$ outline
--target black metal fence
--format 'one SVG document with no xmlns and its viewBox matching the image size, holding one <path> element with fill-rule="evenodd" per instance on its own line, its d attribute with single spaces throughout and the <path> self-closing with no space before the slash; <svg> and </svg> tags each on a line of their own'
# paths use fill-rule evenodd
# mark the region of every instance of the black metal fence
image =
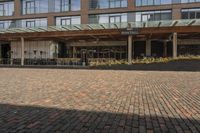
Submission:
<svg viewBox="0 0 200 133">
<path fill-rule="evenodd" d="M 24 66 L 84 66 L 88 63 L 82 61 L 81 59 L 77 58 L 60 58 L 56 59 L 24 59 Z M 0 65 L 5 66 L 21 66 L 21 59 L 14 59 L 4 58 L 0 58 Z"/>
</svg>

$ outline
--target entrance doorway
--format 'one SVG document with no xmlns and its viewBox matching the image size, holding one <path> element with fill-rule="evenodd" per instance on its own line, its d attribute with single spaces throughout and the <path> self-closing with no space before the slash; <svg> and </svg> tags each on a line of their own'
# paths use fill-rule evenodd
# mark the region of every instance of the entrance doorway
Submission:
<svg viewBox="0 0 200 133">
<path fill-rule="evenodd" d="M 11 48 L 10 44 L 2 44 L 0 45 L 1 47 L 1 58 L 6 59 L 7 59 L 11 58 Z"/>
<path fill-rule="evenodd" d="M 163 41 L 152 41 L 151 46 L 151 50 L 153 58 L 154 57 L 163 57 L 164 50 Z"/>
<path fill-rule="evenodd" d="M 11 53 L 11 48 L 10 44 L 1 44 L 0 47 L 0 52 L 1 64 L 9 64 L 10 63 Z"/>
<path fill-rule="evenodd" d="M 67 56 L 67 51 L 66 53 L 67 49 L 65 43 L 59 42 L 58 47 L 58 58 L 66 58 Z"/>
<path fill-rule="evenodd" d="M 145 55 L 146 51 L 145 47 L 146 43 L 145 41 L 135 41 L 134 44 L 134 57 L 137 58 L 143 58 Z"/>
</svg>

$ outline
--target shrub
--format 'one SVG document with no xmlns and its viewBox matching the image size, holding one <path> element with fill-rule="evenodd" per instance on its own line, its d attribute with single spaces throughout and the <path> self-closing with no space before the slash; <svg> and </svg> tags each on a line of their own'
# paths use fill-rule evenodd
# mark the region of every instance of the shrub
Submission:
<svg viewBox="0 0 200 133">
<path fill-rule="evenodd" d="M 141 59 L 137 58 L 133 60 L 132 59 L 132 64 L 143 64 L 158 63 L 167 63 L 171 61 L 186 60 L 192 60 L 190 59 L 200 60 L 200 56 L 186 55 L 188 56 L 180 56 L 174 59 L 175 58 L 169 57 L 163 57 L 165 58 L 161 57 L 159 58 L 149 57 L 145 57 Z M 121 60 L 111 59 L 107 59 L 101 60 L 103 59 L 97 59 L 92 61 L 88 64 L 91 66 L 105 66 L 120 65 L 127 65 L 130 64 L 126 61 L 128 60 Z"/>
</svg>

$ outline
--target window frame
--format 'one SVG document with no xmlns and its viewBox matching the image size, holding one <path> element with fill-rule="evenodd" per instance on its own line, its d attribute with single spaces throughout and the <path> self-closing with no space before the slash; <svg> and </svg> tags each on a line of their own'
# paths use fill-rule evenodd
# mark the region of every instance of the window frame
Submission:
<svg viewBox="0 0 200 133">
<path fill-rule="evenodd" d="M 36 4 L 35 4 L 35 0 L 31 0 L 31 1 L 25 1 L 25 12 L 26 14 L 35 14 L 36 13 L 36 9 L 35 9 L 37 7 L 35 6 Z M 30 4 L 30 8 L 28 8 L 28 4 Z M 32 8 L 33 8 L 33 12 L 32 12 Z M 34 4 L 32 5 L 32 4 Z M 30 11 L 28 12 L 28 11 Z M 32 6 L 33 6 L 33 7 Z"/>
<path fill-rule="evenodd" d="M 36 24 L 35 20 L 30 20 L 26 21 L 26 27 L 28 28 L 32 28 L 36 26 L 35 22 Z M 30 23 L 30 26 L 27 25 Z M 33 23 L 34 26 L 32 26 Z"/>
<path fill-rule="evenodd" d="M 72 23 L 72 18 L 61 18 L 60 21 L 60 25 L 65 26 L 71 25 Z M 67 21 L 71 22 L 69 23 L 71 24 L 66 24 Z M 65 25 L 62 23 L 65 22 Z"/>
<path fill-rule="evenodd" d="M 4 6 L 6 6 L 4 4 L 0 4 L 0 7 L 2 6 L 2 10 L 0 10 L 0 12 L 2 11 L 2 15 L 1 15 L 1 13 L 0 13 L 0 16 L 5 16 L 5 7 Z M 1 9 L 1 8 L 0 9 Z"/>
<path fill-rule="evenodd" d="M 113 15 L 109 16 L 109 23 L 111 23 L 111 18 L 115 18 L 114 19 L 115 22 L 113 23 L 121 23 L 122 20 L 121 15 Z M 119 18 L 120 22 L 116 22 L 116 18 Z"/>
<path fill-rule="evenodd" d="M 71 9 L 71 0 L 60 0 L 60 12 L 70 11 Z M 67 10 L 66 11 L 66 7 L 64 6 L 68 6 Z"/>
<path fill-rule="evenodd" d="M 4 22 L 0 22 L 0 25 L 2 25 L 2 29 L 4 29 L 5 28 L 5 23 Z M 1 27 L 1 26 L 0 27 Z"/>
</svg>

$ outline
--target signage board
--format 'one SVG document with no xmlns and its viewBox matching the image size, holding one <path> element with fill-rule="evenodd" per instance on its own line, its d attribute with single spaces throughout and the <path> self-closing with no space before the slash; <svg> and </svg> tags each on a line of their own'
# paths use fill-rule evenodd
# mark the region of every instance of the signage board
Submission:
<svg viewBox="0 0 200 133">
<path fill-rule="evenodd" d="M 134 29 L 136 28 L 132 29 L 126 29 L 121 31 L 121 35 L 135 35 L 139 34 L 139 29 Z"/>
</svg>

